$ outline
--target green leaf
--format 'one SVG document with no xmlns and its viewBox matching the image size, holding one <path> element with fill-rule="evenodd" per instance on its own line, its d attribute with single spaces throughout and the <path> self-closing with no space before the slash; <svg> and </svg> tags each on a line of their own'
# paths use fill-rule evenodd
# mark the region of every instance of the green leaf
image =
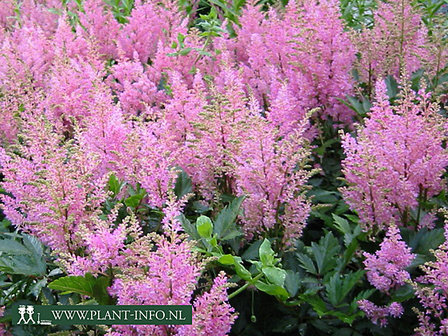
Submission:
<svg viewBox="0 0 448 336">
<path fill-rule="evenodd" d="M 318 296 L 313 294 L 311 295 L 306 295 L 304 294 L 299 296 L 299 298 L 308 303 L 312 306 L 314 310 L 320 317 L 324 316 L 328 312 L 326 307 L 326 303 Z"/>
<path fill-rule="evenodd" d="M 392 295 L 392 299 L 393 301 L 402 302 L 406 301 L 414 297 L 415 295 L 414 290 L 410 284 L 405 284 L 396 290 Z"/>
<path fill-rule="evenodd" d="M 312 255 L 316 263 L 318 272 L 319 274 L 323 275 L 336 266 L 337 260 L 336 254 L 340 251 L 340 246 L 338 241 L 330 231 L 325 236 L 320 239 L 319 244 L 312 242 L 311 247 Z"/>
<path fill-rule="evenodd" d="M 136 194 L 129 197 L 124 201 L 126 206 L 133 208 L 137 208 L 139 205 L 144 196 L 145 195 L 137 194 Z"/>
<path fill-rule="evenodd" d="M 272 266 L 274 263 L 274 251 L 272 250 L 270 241 L 268 239 L 264 239 L 263 243 L 260 246 L 259 251 L 260 261 L 262 262 L 263 266 Z"/>
<path fill-rule="evenodd" d="M 108 189 L 113 192 L 113 196 L 115 196 L 120 192 L 120 188 L 121 186 L 119 181 L 115 175 L 113 174 L 111 174 L 109 178 L 108 185 Z"/>
<path fill-rule="evenodd" d="M 43 246 L 41 242 L 35 237 L 30 235 L 23 235 L 23 240 L 24 244 L 27 248 L 34 256 L 38 257 L 42 257 L 43 255 Z"/>
<path fill-rule="evenodd" d="M 25 234 L 21 236 L 23 244 L 13 239 L 8 239 L 0 240 L 0 270 L 12 274 L 19 274 L 29 276 L 43 276 L 46 272 L 46 264 L 43 253 L 43 247 L 37 238 Z"/>
<path fill-rule="evenodd" d="M 185 171 L 181 169 L 177 177 L 174 189 L 174 192 L 177 197 L 178 200 L 182 198 L 184 196 L 192 192 L 192 183 L 191 179 Z"/>
<path fill-rule="evenodd" d="M 249 245 L 251 246 L 249 246 L 247 249 L 242 255 L 242 259 L 247 260 L 252 260 L 259 259 L 259 249 L 263 241 L 264 240 L 259 240 Z"/>
<path fill-rule="evenodd" d="M 393 76 L 389 75 L 388 75 L 385 80 L 386 85 L 387 89 L 387 93 L 390 99 L 394 98 L 398 95 L 399 89 L 398 84 L 396 80 Z"/>
<path fill-rule="evenodd" d="M 107 290 L 107 289 L 111 284 L 110 277 L 100 276 L 99 278 L 95 279 L 95 282 L 93 288 L 93 296 L 97 302 L 101 305 L 107 305 L 112 304 L 112 300 Z"/>
<path fill-rule="evenodd" d="M 291 270 L 287 270 L 286 273 L 285 281 L 284 286 L 292 297 L 294 297 L 297 293 L 300 287 L 301 283 L 300 278 L 300 274 L 299 272 L 295 272 Z"/>
<path fill-rule="evenodd" d="M 235 261 L 233 256 L 229 254 L 225 254 L 227 255 L 222 255 L 218 260 L 218 262 L 224 265 L 231 265 L 235 264 Z"/>
<path fill-rule="evenodd" d="M 283 287 L 285 282 L 286 275 L 286 271 L 282 269 L 277 267 L 270 266 L 268 267 L 263 267 L 262 270 L 263 273 L 269 281 L 271 283 Z"/>
<path fill-rule="evenodd" d="M 252 279 L 252 276 L 250 272 L 243 266 L 241 262 L 235 261 L 235 269 L 238 276 L 242 279 L 248 281 Z"/>
<path fill-rule="evenodd" d="M 202 239 L 201 238 L 201 237 L 198 233 L 195 225 L 190 222 L 183 214 L 182 214 L 177 217 L 177 218 L 180 222 L 185 232 L 189 235 L 191 239 L 198 240 Z"/>
<path fill-rule="evenodd" d="M 179 55 L 184 56 L 188 55 L 191 52 L 192 48 L 188 47 L 189 48 L 185 48 L 179 51 Z"/>
<path fill-rule="evenodd" d="M 266 283 L 261 281 L 257 281 L 255 284 L 256 288 L 268 294 L 276 297 L 282 300 L 287 300 L 289 297 L 289 293 L 283 287 L 273 284 L 268 284 Z"/>
<path fill-rule="evenodd" d="M 213 231 L 213 224 L 211 220 L 206 216 L 202 215 L 197 219 L 196 223 L 196 227 L 197 231 L 202 238 L 210 238 Z"/>
<path fill-rule="evenodd" d="M 84 276 L 68 276 L 57 279 L 50 283 L 48 287 L 52 289 L 61 291 L 65 294 L 72 293 L 79 293 L 77 294 L 85 295 L 90 297 L 94 297 L 94 292 L 95 288 L 96 280 L 91 274 L 88 273 Z"/>
<path fill-rule="evenodd" d="M 32 284 L 32 285 L 29 290 L 29 294 L 33 295 L 36 298 L 38 298 L 42 290 L 47 284 L 47 279 L 45 278 L 43 278 Z"/>
<path fill-rule="evenodd" d="M 229 240 L 241 234 L 236 225 L 236 220 L 239 213 L 241 205 L 245 198 L 246 197 L 242 196 L 233 199 L 231 203 L 222 210 L 218 215 L 214 222 L 214 232 L 220 240 Z"/>
<path fill-rule="evenodd" d="M 15 240 L 11 239 L 4 239 L 0 240 L 0 252 L 11 255 L 28 255 L 32 253 L 23 245 Z"/>
<path fill-rule="evenodd" d="M 341 233 L 346 234 L 351 234 L 352 232 L 351 227 L 348 221 L 345 219 L 336 215 L 337 214 L 332 214 L 334 221 L 336 225 L 335 226 Z"/>
<path fill-rule="evenodd" d="M 301 253 L 302 254 L 298 254 L 297 257 L 300 262 L 302 267 L 309 273 L 316 275 L 318 274 L 317 270 L 314 263 L 310 257 L 306 255 Z"/>
</svg>

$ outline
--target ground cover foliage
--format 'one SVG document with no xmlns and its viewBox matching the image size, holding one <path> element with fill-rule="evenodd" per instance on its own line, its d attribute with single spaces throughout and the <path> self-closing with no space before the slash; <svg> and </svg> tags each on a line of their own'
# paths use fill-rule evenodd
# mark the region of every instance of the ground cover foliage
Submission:
<svg viewBox="0 0 448 336">
<path fill-rule="evenodd" d="M 448 5 L 446 0 L 299 0 L 295 1 L 213 0 L 3 0 L 0 7 L 0 331 L 0 335 L 355 335 L 448 335 L 448 202 L 446 185 L 448 74 Z M 193 324 L 185 326 L 13 326 L 9 312 L 13 303 L 56 304 L 193 304 Z"/>
</svg>

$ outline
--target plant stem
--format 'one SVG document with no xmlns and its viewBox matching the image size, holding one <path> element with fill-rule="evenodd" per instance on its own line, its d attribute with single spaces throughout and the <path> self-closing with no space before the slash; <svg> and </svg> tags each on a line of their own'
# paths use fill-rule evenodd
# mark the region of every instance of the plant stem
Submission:
<svg viewBox="0 0 448 336">
<path fill-rule="evenodd" d="M 235 291 L 231 293 L 228 297 L 229 300 L 236 296 L 242 292 L 250 285 L 254 283 L 262 277 L 263 273 L 260 273 L 249 282 L 246 282 L 246 284 L 239 288 Z"/>
</svg>

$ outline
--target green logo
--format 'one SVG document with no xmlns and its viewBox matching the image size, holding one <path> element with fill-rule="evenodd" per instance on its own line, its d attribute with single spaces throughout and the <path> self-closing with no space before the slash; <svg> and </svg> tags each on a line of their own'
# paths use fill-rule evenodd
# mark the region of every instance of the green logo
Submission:
<svg viewBox="0 0 448 336">
<path fill-rule="evenodd" d="M 44 325 L 135 325 L 181 325 L 192 324 L 192 305 L 123 305 L 119 306 L 109 305 L 16 305 L 12 306 L 12 323 L 16 325 L 27 325 L 31 324 Z"/>
</svg>

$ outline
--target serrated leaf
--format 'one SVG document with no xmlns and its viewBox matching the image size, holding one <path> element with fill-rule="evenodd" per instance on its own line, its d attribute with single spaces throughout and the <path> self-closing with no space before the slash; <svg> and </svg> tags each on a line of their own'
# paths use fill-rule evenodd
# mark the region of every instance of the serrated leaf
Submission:
<svg viewBox="0 0 448 336">
<path fill-rule="evenodd" d="M 23 235 L 23 242 L 24 244 L 31 253 L 32 255 L 36 257 L 36 259 L 41 258 L 43 255 L 43 246 L 41 242 L 35 237 L 30 235 Z"/>
<path fill-rule="evenodd" d="M 319 244 L 313 242 L 311 245 L 312 256 L 316 263 L 318 273 L 322 275 L 327 273 L 328 271 L 336 266 L 337 262 L 336 254 L 340 251 L 340 246 L 338 241 L 330 231 L 325 236 L 320 239 Z"/>
<path fill-rule="evenodd" d="M 7 254 L 14 255 L 27 255 L 31 254 L 31 251 L 30 251 L 23 245 L 17 241 L 12 239 L 4 239 L 0 240 L 0 252 Z"/>
<path fill-rule="evenodd" d="M 83 295 L 89 296 L 90 297 L 94 297 L 94 293 L 95 279 L 93 276 L 86 274 L 86 276 L 68 276 L 60 278 L 52 282 L 47 286 L 51 289 L 61 291 L 65 293 L 77 293 Z"/>
<path fill-rule="evenodd" d="M 198 240 L 202 239 L 201 238 L 198 233 L 195 225 L 190 222 L 183 214 L 182 214 L 177 217 L 177 218 L 180 222 L 184 231 L 189 235 L 191 239 Z"/>
<path fill-rule="evenodd" d="M 309 273 L 316 275 L 318 274 L 317 270 L 314 263 L 310 257 L 304 254 L 298 254 L 297 257 L 298 258 L 300 262 L 302 267 Z"/>
<path fill-rule="evenodd" d="M 286 273 L 285 281 L 284 286 L 292 297 L 294 297 L 297 293 L 301 285 L 300 276 L 299 272 L 295 272 L 291 270 L 287 270 Z"/>
<path fill-rule="evenodd" d="M 174 192 L 177 197 L 178 200 L 182 198 L 184 196 L 192 192 L 192 183 L 191 179 L 188 175 L 184 170 L 180 170 L 177 177 L 174 189 Z"/>
<path fill-rule="evenodd" d="M 107 305 L 112 304 L 112 300 L 107 290 L 111 283 L 109 278 L 104 276 L 100 276 L 99 278 L 95 279 L 95 282 L 93 288 L 93 298 L 101 305 Z"/>
<path fill-rule="evenodd" d="M 341 233 L 346 234 L 351 234 L 352 232 L 351 227 L 348 221 L 345 219 L 335 214 L 332 214 L 335 224 L 335 226 Z"/>
<path fill-rule="evenodd" d="M 242 259 L 247 260 L 252 260 L 259 259 L 259 249 L 263 241 L 264 240 L 258 240 L 250 245 L 247 249 L 242 255 Z"/>
<path fill-rule="evenodd" d="M 219 213 L 214 222 L 214 232 L 220 240 L 230 239 L 225 237 L 233 237 L 231 239 L 239 235 L 240 232 L 236 226 L 236 220 L 239 213 L 241 205 L 245 198 L 244 196 L 233 199 L 231 203 L 227 206 Z M 233 233 L 231 232 L 236 232 L 239 234 Z"/>
<path fill-rule="evenodd" d="M 319 296 L 315 295 L 300 295 L 299 297 L 304 301 L 308 303 L 312 306 L 314 310 L 320 317 L 324 316 L 327 312 L 326 304 L 325 303 Z"/>
</svg>

